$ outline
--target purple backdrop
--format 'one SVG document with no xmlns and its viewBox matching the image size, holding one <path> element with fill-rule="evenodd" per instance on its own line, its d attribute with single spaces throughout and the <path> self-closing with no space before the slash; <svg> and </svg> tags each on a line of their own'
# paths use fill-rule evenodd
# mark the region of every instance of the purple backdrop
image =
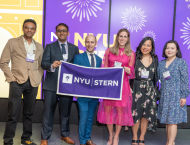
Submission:
<svg viewBox="0 0 190 145">
<path fill-rule="evenodd" d="M 182 58 L 186 60 L 187 63 L 189 68 L 189 73 L 190 71 L 190 56 L 189 58 L 190 50 L 190 0 L 179 0 L 177 1 L 176 16 L 176 20 L 175 35 L 175 39 L 179 44 L 180 48 L 182 52 Z M 188 97 L 187 100 L 187 105 L 190 105 L 190 97 Z"/>
<path fill-rule="evenodd" d="M 56 40 L 55 35 L 55 27 L 60 23 L 65 23 L 69 26 L 69 30 L 70 34 L 68 38 L 68 41 L 78 46 L 81 51 L 80 52 L 80 53 L 84 51 L 85 50 L 84 43 L 84 39 L 87 34 L 92 33 L 96 36 L 97 36 L 98 40 L 97 48 L 95 49 L 97 54 L 101 57 L 103 57 L 105 49 L 108 47 L 107 40 L 109 17 L 109 0 L 94 0 L 90 1 L 82 0 L 49 0 L 47 1 L 46 2 L 46 6 L 45 39 L 45 44 L 51 43 Z"/>
<path fill-rule="evenodd" d="M 142 39 L 146 36 L 150 36 L 154 38 L 156 47 L 156 53 L 159 57 L 159 61 L 160 60 L 164 58 L 161 58 L 162 50 L 164 46 L 165 42 L 172 39 L 173 20 L 174 4 L 174 0 L 159 0 L 155 1 L 151 0 L 118 0 L 116 1 L 112 1 L 111 22 L 111 41 L 113 44 L 113 38 L 112 36 L 118 32 L 118 30 L 124 27 L 128 29 L 130 31 L 131 35 L 131 45 L 133 50 L 136 51 L 136 48 L 139 44 Z"/>
<path fill-rule="evenodd" d="M 70 36 L 68 37 L 68 41 L 78 46 L 80 50 L 85 50 L 84 43 L 84 39 L 87 34 L 92 33 L 98 38 L 98 42 L 96 50 L 98 55 L 101 56 L 104 54 L 104 50 L 108 47 L 107 40 L 108 29 L 109 15 L 109 0 L 94 0 L 90 1 L 84 0 L 49 0 L 47 1 L 46 2 L 46 27 L 45 42 L 46 44 L 51 43 L 51 42 L 56 40 L 56 38 L 52 35 L 55 30 L 55 26 L 61 22 L 65 23 L 69 26 Z"/>
<path fill-rule="evenodd" d="M 61 22 L 68 24 L 69 28 L 70 34 L 68 41 L 78 46 L 81 52 L 85 50 L 84 43 L 84 39 L 87 34 L 92 33 L 97 36 L 98 40 L 98 44 L 96 49 L 97 53 L 100 57 L 103 57 L 104 52 L 108 45 L 107 41 L 109 14 L 109 0 L 66 0 L 47 0 L 46 3 L 46 13 L 45 40 L 45 44 L 52 43 L 50 42 L 56 41 L 55 34 L 54 35 L 56 25 Z M 150 36 L 154 38 L 156 47 L 156 53 L 161 61 L 162 57 L 161 58 L 163 46 L 167 41 L 172 39 L 173 20 L 174 4 L 174 0 L 160 0 L 156 1 L 150 0 L 112 0 L 111 22 L 110 37 L 110 43 L 113 43 L 114 36 L 120 28 L 126 27 L 131 33 L 131 42 L 132 48 L 135 52 L 137 46 L 143 38 L 143 37 Z M 190 48 L 190 39 L 189 31 L 190 27 L 190 0 L 178 0 L 177 3 L 176 33 L 175 38 L 179 43 L 182 49 L 183 57 L 188 63 L 190 68 L 190 61 L 187 55 Z M 187 104 L 190 105 L 190 96 L 187 100 Z M 187 34 L 183 34 L 183 29 L 187 30 Z M 188 41 L 183 45 L 183 44 L 187 39 Z M 186 23 L 187 28 L 184 28 Z M 181 39 L 180 37 L 184 35 Z M 185 24 L 181 24 L 184 22 Z"/>
</svg>

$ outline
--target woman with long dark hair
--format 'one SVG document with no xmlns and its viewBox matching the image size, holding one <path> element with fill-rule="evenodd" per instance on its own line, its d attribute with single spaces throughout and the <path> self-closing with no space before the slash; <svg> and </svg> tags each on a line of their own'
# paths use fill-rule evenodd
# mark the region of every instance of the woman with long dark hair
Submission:
<svg viewBox="0 0 190 145">
<path fill-rule="evenodd" d="M 157 125 L 156 118 L 157 110 L 157 106 L 156 102 L 157 100 L 156 93 L 157 73 L 156 75 L 157 70 L 156 70 L 158 63 L 158 59 L 156 55 L 155 54 L 155 47 L 153 38 L 149 37 L 145 37 L 140 43 L 136 51 L 135 75 L 135 78 L 133 88 L 133 94 L 132 92 L 133 98 L 132 113 L 134 124 L 132 127 L 133 135 L 132 145 L 144 145 L 144 137 L 149 123 L 149 127 L 153 130 L 155 130 Z M 139 124 L 141 127 L 141 133 L 138 141 L 137 133 L 139 128 Z"/>
<path fill-rule="evenodd" d="M 133 120 L 131 111 L 132 101 L 132 97 L 130 89 L 129 80 L 134 78 L 134 72 L 135 54 L 132 50 L 131 48 L 130 41 L 130 34 L 128 30 L 126 29 L 120 29 L 117 34 L 113 47 L 106 50 L 105 55 L 103 60 L 104 64 L 104 67 L 123 67 L 125 72 L 124 74 L 123 87 L 122 96 L 122 100 L 104 100 L 100 103 L 98 112 L 97 116 L 97 120 L 101 123 L 107 124 L 108 129 L 109 133 L 109 140 L 107 144 L 108 145 L 118 145 L 120 131 L 122 126 L 132 126 L 133 124 Z M 115 134 L 113 128 L 113 124 L 116 124 Z"/>
<path fill-rule="evenodd" d="M 158 78 L 161 82 L 161 97 L 159 101 L 158 110 L 158 118 L 160 122 L 166 124 L 167 141 L 166 145 L 174 145 L 175 143 L 175 138 L 177 134 L 177 124 L 184 122 L 187 122 L 187 115 L 186 96 L 187 98 L 190 92 L 189 89 L 189 80 L 188 67 L 186 62 L 182 57 L 181 51 L 179 46 L 177 42 L 172 40 L 166 43 L 163 50 L 163 54 L 162 55 L 165 59 L 159 62 L 158 69 Z"/>
</svg>

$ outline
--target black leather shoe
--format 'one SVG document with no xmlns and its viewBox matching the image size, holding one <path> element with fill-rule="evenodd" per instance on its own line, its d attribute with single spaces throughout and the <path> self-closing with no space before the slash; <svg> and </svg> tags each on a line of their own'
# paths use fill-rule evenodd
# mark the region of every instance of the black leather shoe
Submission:
<svg viewBox="0 0 190 145">
<path fill-rule="evenodd" d="M 30 140 L 25 140 L 27 141 L 21 141 L 21 145 L 38 145 L 36 144 Z"/>
</svg>

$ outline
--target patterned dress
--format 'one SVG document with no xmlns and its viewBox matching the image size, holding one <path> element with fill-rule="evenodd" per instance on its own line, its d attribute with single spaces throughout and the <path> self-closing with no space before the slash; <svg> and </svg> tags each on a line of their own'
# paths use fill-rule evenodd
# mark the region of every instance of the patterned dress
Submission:
<svg viewBox="0 0 190 145">
<path fill-rule="evenodd" d="M 125 71 L 123 81 L 122 100 L 101 100 L 99 107 L 97 116 L 97 120 L 101 123 L 106 124 L 115 124 L 123 126 L 131 126 L 133 125 L 133 121 L 131 109 L 132 105 L 132 95 L 130 90 L 129 79 L 133 79 L 135 76 L 134 72 L 135 54 L 133 51 L 130 57 L 124 54 L 124 48 L 120 48 L 119 51 L 119 55 L 117 56 L 110 52 L 110 48 L 108 48 L 105 53 L 104 60 L 103 58 L 104 66 L 102 67 L 114 67 L 115 60 L 122 63 L 122 67 L 125 66 L 130 68 L 130 71 L 131 69 L 129 76 Z"/>
<path fill-rule="evenodd" d="M 157 114 L 157 102 L 156 104 L 157 99 L 155 95 L 154 82 L 154 73 L 155 73 L 153 61 L 149 67 L 145 67 L 140 60 L 137 60 L 136 64 L 135 77 L 136 75 L 134 83 L 133 91 L 132 95 L 133 95 L 132 115 L 133 117 L 134 123 L 137 123 L 139 120 L 140 119 L 144 117 L 145 118 L 149 121 L 149 127 L 154 131 L 156 130 L 157 122 L 156 118 Z M 147 78 L 141 78 L 141 71 L 144 70 L 149 71 L 149 77 Z"/>
<path fill-rule="evenodd" d="M 161 82 L 161 96 L 158 107 L 158 117 L 157 117 L 160 121 L 161 123 L 170 124 L 178 124 L 183 122 L 187 122 L 187 106 L 185 105 L 182 107 L 180 107 L 180 99 L 188 97 L 189 93 L 190 93 L 189 89 L 189 85 L 188 68 L 186 61 L 182 59 L 176 57 L 172 63 L 166 69 L 166 59 L 159 62 L 158 69 L 157 68 L 158 73 L 158 77 Z M 167 71 L 171 72 L 170 73 L 170 77 L 172 77 L 168 80 L 164 80 L 163 73 Z"/>
</svg>

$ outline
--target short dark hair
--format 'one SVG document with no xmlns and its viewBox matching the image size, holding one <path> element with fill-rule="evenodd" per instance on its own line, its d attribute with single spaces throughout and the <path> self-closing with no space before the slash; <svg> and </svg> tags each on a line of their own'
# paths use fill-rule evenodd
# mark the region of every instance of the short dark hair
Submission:
<svg viewBox="0 0 190 145">
<path fill-rule="evenodd" d="M 57 27 L 61 25 L 67 28 L 68 32 L 69 30 L 68 24 L 67 26 L 65 23 L 60 23 L 56 26 L 56 30 L 57 32 Z"/>
<path fill-rule="evenodd" d="M 181 58 L 182 58 L 182 54 L 180 48 L 178 44 L 175 40 L 171 40 L 167 42 L 166 43 L 164 46 L 163 50 L 162 57 L 167 58 L 166 53 L 165 55 L 165 51 L 167 48 L 167 44 L 170 43 L 174 43 L 175 44 L 178 51 L 176 54 L 176 57 Z"/>
<path fill-rule="evenodd" d="M 154 41 L 152 37 L 146 37 L 142 39 L 139 45 L 136 49 L 136 55 L 137 59 L 142 59 L 143 53 L 141 52 L 141 48 L 146 41 L 149 40 L 151 41 L 152 49 L 150 53 L 151 56 L 153 57 L 157 56 L 155 54 L 155 46 Z"/>
<path fill-rule="evenodd" d="M 35 26 L 35 30 L 37 27 L 37 25 L 35 20 L 31 19 L 25 19 L 25 21 L 23 23 L 23 27 L 24 29 L 24 24 L 28 22 L 30 22 L 34 24 Z"/>
</svg>

